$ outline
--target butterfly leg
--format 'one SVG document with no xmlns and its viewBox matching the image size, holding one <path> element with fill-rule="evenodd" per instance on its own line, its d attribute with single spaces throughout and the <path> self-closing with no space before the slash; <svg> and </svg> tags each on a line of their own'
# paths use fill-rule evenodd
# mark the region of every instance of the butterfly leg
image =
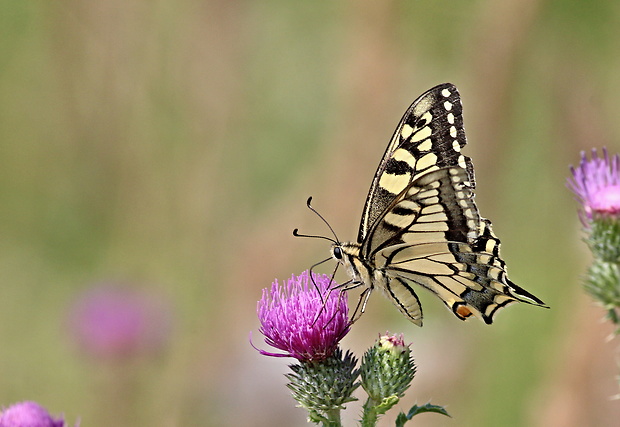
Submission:
<svg viewBox="0 0 620 427">
<path fill-rule="evenodd" d="M 355 309 L 351 318 L 351 324 L 358 320 L 364 312 L 366 307 L 367 302 L 371 294 L 372 288 L 366 288 L 361 294 Z M 330 292 L 339 289 L 342 294 L 348 291 L 356 288 L 360 286 L 364 285 L 364 283 L 360 281 L 356 281 L 350 280 L 330 289 Z"/>
<path fill-rule="evenodd" d="M 335 268 L 331 276 L 330 283 L 326 292 L 326 297 L 324 297 L 315 281 L 313 269 L 319 265 L 333 258 L 330 257 L 317 263 L 310 267 L 310 278 L 321 300 L 322 305 L 312 324 L 313 327 L 314 325 L 325 308 L 326 302 L 327 304 L 327 299 L 333 290 L 341 287 L 343 285 L 339 285 L 332 288 L 330 284 L 334 283 L 334 278 L 338 268 L 339 264 L 337 263 Z"/>
<path fill-rule="evenodd" d="M 352 324 L 358 320 L 365 311 L 368 300 L 372 292 L 372 287 L 367 287 L 360 295 L 358 302 L 351 318 L 350 324 Z M 356 285 L 357 286 L 361 286 L 361 283 Z M 348 288 L 351 289 L 353 288 Z"/>
</svg>

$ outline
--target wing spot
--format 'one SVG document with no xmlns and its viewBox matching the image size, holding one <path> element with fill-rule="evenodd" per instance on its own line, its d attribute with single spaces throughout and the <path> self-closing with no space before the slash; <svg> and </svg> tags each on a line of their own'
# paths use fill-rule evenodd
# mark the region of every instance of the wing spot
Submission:
<svg viewBox="0 0 620 427">
<path fill-rule="evenodd" d="M 406 124 L 402 126 L 401 132 L 401 136 L 403 139 L 407 139 L 413 132 L 413 128 L 410 126 Z"/>
<path fill-rule="evenodd" d="M 424 202 L 427 206 L 434 202 L 429 202 L 430 199 L 434 197 L 435 199 L 439 195 L 439 191 L 437 189 L 437 185 L 436 183 L 432 183 L 430 184 L 429 185 L 429 189 L 425 190 L 425 191 L 420 193 L 417 198 L 418 201 L 424 201 Z M 417 193 L 413 193 L 409 192 L 409 194 L 419 194 Z"/>
<path fill-rule="evenodd" d="M 435 205 L 425 206 L 422 210 L 422 214 L 432 214 L 442 212 L 444 211 L 442 205 L 439 204 Z"/>
<path fill-rule="evenodd" d="M 432 149 L 432 140 L 429 138 L 420 143 L 417 147 L 418 150 L 421 151 L 431 151 Z"/>
<path fill-rule="evenodd" d="M 465 169 L 467 168 L 467 164 L 463 155 L 460 155 L 458 161 L 458 165 Z"/>
<path fill-rule="evenodd" d="M 450 129 L 450 135 L 452 138 L 456 138 L 457 136 L 457 130 L 455 126 L 451 126 Z"/>
<path fill-rule="evenodd" d="M 443 89 L 441 92 L 441 93 L 444 97 L 448 97 L 452 94 L 451 93 L 448 89 Z"/>
<path fill-rule="evenodd" d="M 448 111 L 450 111 L 452 108 L 453 104 L 451 102 L 447 101 L 445 101 L 444 104 L 444 108 Z"/>
<path fill-rule="evenodd" d="M 423 170 L 428 168 L 436 164 L 437 160 L 437 155 L 433 153 L 429 153 L 427 154 L 426 154 L 418 160 L 418 168 L 419 170 Z"/>
<path fill-rule="evenodd" d="M 454 124 L 455 120 L 454 114 L 452 113 L 448 113 L 447 115 L 447 119 L 450 124 Z"/>
<path fill-rule="evenodd" d="M 456 139 L 453 142 L 453 147 L 454 151 L 459 152 L 460 152 L 461 148 L 460 145 Z"/>
<path fill-rule="evenodd" d="M 467 319 L 469 317 L 473 314 L 471 310 L 467 307 L 464 305 L 459 305 L 459 306 L 455 308 L 455 314 L 463 320 Z"/>
<path fill-rule="evenodd" d="M 490 264 L 491 262 L 491 255 L 485 254 L 481 254 L 483 255 L 479 255 L 477 261 L 481 264 Z"/>
<path fill-rule="evenodd" d="M 416 218 L 411 215 L 401 215 L 394 213 L 389 213 L 384 217 L 384 221 L 397 228 L 403 229 L 410 225 L 412 218 Z"/>
<path fill-rule="evenodd" d="M 495 281 L 491 281 L 489 285 L 491 288 L 496 290 L 502 293 L 506 293 L 507 291 L 506 286 L 502 283 L 498 281 L 498 278 L 500 273 L 501 272 L 496 269 L 494 270 L 490 270 L 489 272 L 489 276 Z"/>
<path fill-rule="evenodd" d="M 421 128 L 432 121 L 433 117 L 430 111 L 428 111 L 420 117 L 420 123 L 418 127 Z"/>
<path fill-rule="evenodd" d="M 431 128 L 427 126 L 426 126 L 422 128 L 413 133 L 411 137 L 411 142 L 418 142 L 428 138 L 431 136 L 432 132 Z"/>
<path fill-rule="evenodd" d="M 410 173 L 398 174 L 393 174 L 385 172 L 381 176 L 379 180 L 379 186 L 385 190 L 393 194 L 398 194 L 406 188 L 410 181 L 411 176 Z"/>
<path fill-rule="evenodd" d="M 395 150 L 392 156 L 393 159 L 398 161 L 402 161 L 408 164 L 412 169 L 416 169 L 416 160 L 414 156 L 408 151 L 407 150 L 402 148 L 397 148 L 399 149 Z"/>
<path fill-rule="evenodd" d="M 413 106 L 412 116 L 418 116 L 422 117 L 433 105 L 434 100 L 432 100 L 430 96 L 425 98 L 419 99 L 417 104 Z"/>
<path fill-rule="evenodd" d="M 405 210 L 404 209 L 416 212 L 420 209 L 420 206 L 416 203 L 412 201 L 408 200 L 403 200 L 397 204 L 396 208 Z"/>
<path fill-rule="evenodd" d="M 476 217 L 473 210 L 471 209 L 467 209 L 463 212 L 465 212 L 466 219 L 467 218 L 471 220 L 475 219 Z M 474 224 L 469 224 L 473 226 L 474 227 L 469 227 L 475 230 L 475 223 L 472 223 Z"/>
</svg>

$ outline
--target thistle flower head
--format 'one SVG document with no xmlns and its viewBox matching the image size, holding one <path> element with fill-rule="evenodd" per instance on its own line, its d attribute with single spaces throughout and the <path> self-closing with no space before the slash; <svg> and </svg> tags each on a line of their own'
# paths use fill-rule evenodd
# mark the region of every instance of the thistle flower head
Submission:
<svg viewBox="0 0 620 427">
<path fill-rule="evenodd" d="M 581 152 L 581 160 L 578 168 L 571 167 L 572 176 L 567 180 L 567 185 L 575 194 L 582 207 L 580 214 L 582 221 L 587 226 L 593 218 L 602 217 L 620 217 L 620 158 L 617 154 L 610 158 L 606 149 L 602 149 L 603 154 L 600 158 L 595 148 L 591 152 L 591 160 L 587 159 L 585 152 Z"/>
<path fill-rule="evenodd" d="M 64 427 L 65 423 L 62 418 L 56 419 L 52 418 L 45 408 L 35 402 L 29 401 L 19 403 L 15 404 L 0 412 L 0 427 Z"/>
<path fill-rule="evenodd" d="M 391 335 L 380 336 L 373 347 L 366 352 L 362 360 L 361 369 L 362 386 L 367 392 L 371 399 L 380 402 L 393 396 L 397 399 L 401 398 L 409 386 L 415 374 L 416 370 L 409 346 L 405 344 L 402 335 Z M 397 402 L 392 399 L 388 404 L 392 405 Z"/>
<path fill-rule="evenodd" d="M 257 306 L 257 312 L 261 324 L 260 331 L 265 337 L 265 342 L 269 345 L 285 352 L 283 353 L 272 353 L 259 349 L 260 354 L 279 357 L 293 357 L 303 362 L 324 360 L 333 354 L 339 342 L 348 332 L 350 327 L 346 294 L 339 291 L 330 291 L 330 286 L 337 286 L 330 275 L 312 274 L 306 271 L 297 276 L 294 275 L 282 285 L 275 280 L 270 289 L 264 289 L 262 297 Z"/>
</svg>

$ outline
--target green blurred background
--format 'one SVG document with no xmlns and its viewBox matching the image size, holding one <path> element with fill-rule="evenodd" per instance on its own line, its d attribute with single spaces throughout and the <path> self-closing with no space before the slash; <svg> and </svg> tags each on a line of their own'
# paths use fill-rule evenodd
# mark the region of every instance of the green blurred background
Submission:
<svg viewBox="0 0 620 427">
<path fill-rule="evenodd" d="M 31 399 L 86 426 L 305 426 L 305 411 L 295 407 L 283 377 L 291 360 L 262 357 L 248 345 L 249 330 L 256 345 L 262 346 L 255 310 L 263 286 L 301 271 L 328 255 L 324 242 L 292 238 L 291 229 L 324 234 L 328 231 L 304 205 L 308 195 L 344 240 L 354 238 L 370 180 L 392 132 L 409 103 L 428 88 L 448 80 L 460 87 L 469 142 L 466 152 L 476 164 L 479 209 L 493 221 L 513 280 L 551 305 L 551 311 L 521 304 L 504 310 L 493 326 L 457 320 L 438 300 L 420 291 L 426 317 L 422 330 L 409 323 L 378 294 L 342 345 L 361 354 L 381 332 L 404 332 L 417 358 L 418 374 L 400 409 L 428 401 L 446 406 L 454 419 L 428 414 L 418 417 L 416 426 L 617 426 L 620 402 L 609 399 L 618 392 L 617 340 L 607 341 L 611 330 L 579 285 L 589 260 L 572 199 L 565 185 L 569 164 L 577 164 L 579 151 L 604 145 L 617 152 L 620 139 L 620 2 L 595 0 L 332 1 L 328 2 L 192 0 L 4 1 L 0 2 L 0 231 L 2 286 L 0 290 L 0 406 Z M 156 357 L 122 365 L 86 360 L 74 351 L 66 330 L 66 314 L 77 293 L 105 279 L 144 284 L 169 300 L 176 317 L 168 349 Z M 349 426 L 360 413 L 360 405 L 352 404 L 347 412 Z M 381 423 L 393 426 L 392 412 Z"/>
</svg>

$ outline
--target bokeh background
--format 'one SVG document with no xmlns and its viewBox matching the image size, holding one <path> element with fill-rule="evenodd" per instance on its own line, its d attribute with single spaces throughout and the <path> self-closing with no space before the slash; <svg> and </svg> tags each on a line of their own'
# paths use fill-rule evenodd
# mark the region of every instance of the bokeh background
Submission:
<svg viewBox="0 0 620 427">
<path fill-rule="evenodd" d="M 327 230 L 304 205 L 309 195 L 343 240 L 354 239 L 368 186 L 392 132 L 409 103 L 429 87 L 448 81 L 460 87 L 469 142 L 466 152 L 476 164 L 478 205 L 483 215 L 493 220 L 513 280 L 551 305 L 550 311 L 520 304 L 504 310 L 493 325 L 458 321 L 437 299 L 420 291 L 426 319 L 423 329 L 410 324 L 378 293 L 342 345 L 361 354 L 382 331 L 403 332 L 416 357 L 419 372 L 400 408 L 427 401 L 446 406 L 453 419 L 431 414 L 419 416 L 416 426 L 616 426 L 620 415 L 618 392 L 618 340 L 608 340 L 612 329 L 602 321 L 603 313 L 583 292 L 579 281 L 589 261 L 571 195 L 565 187 L 568 165 L 577 163 L 580 150 L 607 145 L 612 153 L 620 150 L 620 3 L 616 1 L 536 0 L 331 1 L 327 2 L 197 0 L 1 1 L 0 15 L 0 406 L 28 399 L 85 426 L 304 426 L 306 412 L 294 406 L 283 376 L 291 360 L 262 357 L 248 344 L 251 330 L 254 344 L 262 346 L 255 309 L 263 287 L 303 270 L 328 255 L 325 242 L 292 238 L 292 228 L 327 235 Z M 110 360 L 79 351 L 69 325 L 76 298 L 102 282 L 149 292 L 166 306 L 165 340 L 156 351 Z M 361 406 L 350 404 L 346 422 L 352 426 Z M 381 421 L 392 426 L 396 410 Z"/>
</svg>

